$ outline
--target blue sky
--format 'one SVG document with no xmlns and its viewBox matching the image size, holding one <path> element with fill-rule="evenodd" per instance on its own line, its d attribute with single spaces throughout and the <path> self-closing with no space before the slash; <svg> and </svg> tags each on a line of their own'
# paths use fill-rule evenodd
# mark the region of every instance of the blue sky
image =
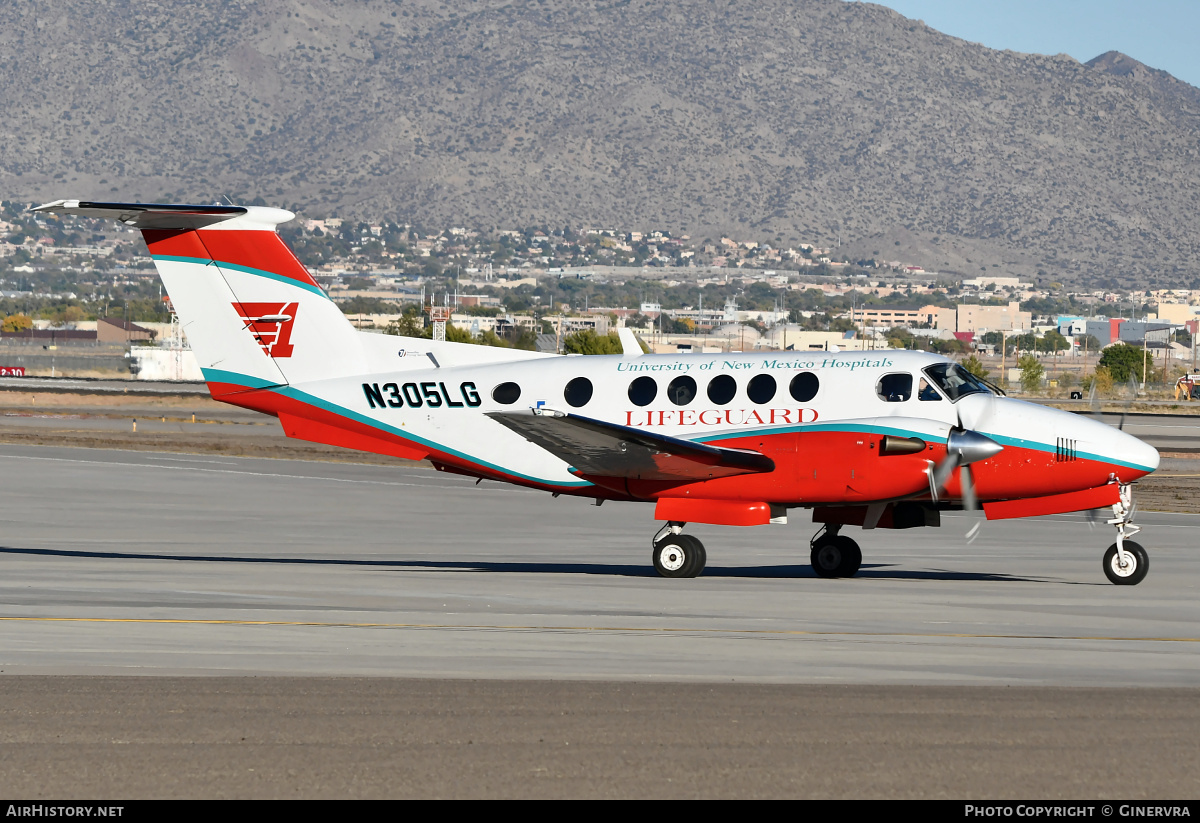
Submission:
<svg viewBox="0 0 1200 823">
<path fill-rule="evenodd" d="M 993 48 L 1044 54 L 1066 53 L 1083 62 L 1109 50 L 1118 50 L 1152 67 L 1168 71 L 1177 78 L 1200 88 L 1200 2 L 1196 0 L 873 0 L 944 33 Z"/>
</svg>

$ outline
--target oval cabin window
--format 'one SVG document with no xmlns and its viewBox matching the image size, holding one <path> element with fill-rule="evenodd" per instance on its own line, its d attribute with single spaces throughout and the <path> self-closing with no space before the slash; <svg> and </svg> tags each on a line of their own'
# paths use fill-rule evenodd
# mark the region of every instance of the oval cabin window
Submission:
<svg viewBox="0 0 1200 823">
<path fill-rule="evenodd" d="M 519 385 L 513 382 L 506 382 L 496 386 L 492 391 L 492 399 L 499 404 L 510 405 L 518 401 L 521 395 L 521 389 Z"/>
<path fill-rule="evenodd" d="M 737 388 L 736 380 L 731 375 L 718 375 L 709 382 L 707 389 L 708 398 L 714 405 L 724 405 L 732 401 L 736 394 Z"/>
<path fill-rule="evenodd" d="M 573 407 L 581 407 L 587 404 L 591 399 L 593 392 L 593 387 L 591 381 L 585 377 L 578 377 L 571 380 L 566 386 L 564 392 L 564 396 L 567 403 Z"/>
<path fill-rule="evenodd" d="M 776 394 L 777 386 L 775 378 L 768 374 L 759 374 L 752 378 L 747 385 L 747 396 L 755 403 L 760 405 L 770 402 Z"/>
<path fill-rule="evenodd" d="M 694 379 L 687 375 L 677 377 L 670 382 L 667 389 L 668 398 L 674 405 L 685 406 L 693 401 L 697 393 L 697 385 Z"/>
<path fill-rule="evenodd" d="M 813 399 L 819 390 L 819 378 L 813 372 L 801 372 L 793 377 L 790 384 L 790 395 L 798 402 L 807 402 Z"/>
<path fill-rule="evenodd" d="M 653 378 L 646 376 L 641 376 L 631 382 L 628 391 L 628 397 L 633 404 L 639 406 L 645 406 L 651 403 L 656 398 L 657 392 L 657 383 Z"/>
</svg>

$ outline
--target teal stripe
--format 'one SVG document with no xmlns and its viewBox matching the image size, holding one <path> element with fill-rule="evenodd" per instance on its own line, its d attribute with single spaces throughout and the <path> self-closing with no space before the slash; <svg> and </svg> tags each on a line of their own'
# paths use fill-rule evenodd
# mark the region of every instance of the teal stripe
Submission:
<svg viewBox="0 0 1200 823">
<path fill-rule="evenodd" d="M 241 385 L 254 389 L 267 388 L 284 385 L 277 381 L 269 381 L 234 372 L 208 368 L 202 368 L 202 372 L 206 382 L 218 382 Z"/>
<path fill-rule="evenodd" d="M 221 376 L 220 382 L 237 383 L 252 388 L 266 388 L 300 402 L 326 410 L 377 429 L 461 458 L 475 465 L 486 467 L 501 473 L 544 485 L 566 488 L 580 488 L 593 486 L 589 481 L 564 482 L 548 480 L 524 474 L 475 457 L 393 426 L 286 385 L 282 386 L 247 376 L 219 370 L 203 369 L 207 380 L 210 373 Z M 264 385 L 251 385 L 257 382 Z"/>
<path fill-rule="evenodd" d="M 797 432 L 825 432 L 866 433 L 912 437 L 923 439 L 930 437 L 928 433 L 887 426 L 842 424 L 827 424 L 797 425 L 780 427 L 758 428 L 743 432 L 735 432 L 712 436 L 700 436 L 693 438 L 696 442 L 711 443 L 731 439 Z M 1003 446 L 1009 446 L 1047 453 L 1056 452 L 1056 446 L 1037 441 L 1008 437 L 988 432 L 980 432 Z M 1125 467 L 1147 472 L 1154 471 L 1150 467 L 1117 459 L 1109 456 L 1085 452 L 1077 452 L 1078 457 L 1103 463 Z"/>
<path fill-rule="evenodd" d="M 245 266 L 224 261 L 215 261 L 202 258 L 168 255 L 152 255 L 153 259 L 174 262 L 183 262 L 207 266 L 215 262 L 218 267 L 237 271 L 273 280 L 282 283 L 298 287 L 328 299 L 324 291 L 317 286 L 300 281 L 269 271 Z"/>
<path fill-rule="evenodd" d="M 1011 446 L 1050 453 L 1056 451 L 1056 447 L 1036 441 L 1004 436 L 987 432 L 980 432 L 1003 446 Z M 1077 457 L 1130 468 L 1141 471 L 1150 472 L 1155 471 L 1147 466 L 1120 460 L 1107 456 L 1082 451 L 1077 453 Z"/>
<path fill-rule="evenodd" d="M 724 440 L 767 435 L 806 432 L 834 432 L 887 434 L 907 437 L 928 438 L 929 433 L 888 426 L 874 426 L 830 423 L 825 424 L 795 425 L 752 429 L 744 432 L 734 432 L 711 436 L 701 435 L 691 439 L 706 443 Z"/>
</svg>

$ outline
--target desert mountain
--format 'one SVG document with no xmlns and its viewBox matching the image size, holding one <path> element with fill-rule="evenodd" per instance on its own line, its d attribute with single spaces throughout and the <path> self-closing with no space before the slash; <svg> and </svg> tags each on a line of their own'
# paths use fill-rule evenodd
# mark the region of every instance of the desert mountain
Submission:
<svg viewBox="0 0 1200 823">
<path fill-rule="evenodd" d="M 1200 280 L 1200 90 L 1114 52 L 1082 65 L 1072 58 L 997 51 L 947 36 L 880 6 L 831 0 L 672 0 L 668 2 L 555 0 L 369 0 L 27 0 L 0 5 L 1 196 L 31 202 L 63 197 L 213 200 L 223 194 L 298 207 L 306 213 L 402 219 L 428 224 L 515 227 L 537 224 L 648 228 L 779 242 L 838 243 L 853 257 L 898 258 L 968 274 L 1004 271 L 1066 280 L 1183 283 Z"/>
</svg>

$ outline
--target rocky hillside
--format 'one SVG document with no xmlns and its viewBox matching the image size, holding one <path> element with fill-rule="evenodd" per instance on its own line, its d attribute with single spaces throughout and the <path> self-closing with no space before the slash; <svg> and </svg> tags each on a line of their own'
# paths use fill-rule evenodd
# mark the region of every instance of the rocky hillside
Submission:
<svg viewBox="0 0 1200 823">
<path fill-rule="evenodd" d="M 305 212 L 404 218 L 418 222 L 513 227 L 540 223 L 665 228 L 689 234 L 837 244 L 851 256 L 899 258 L 969 274 L 999 269 L 1062 280 L 1188 283 L 1200 279 L 1200 91 L 1117 53 L 1084 64 L 1070 58 L 996 51 L 947 36 L 882 7 L 834 0 L 663 0 L 458 0 L 240 0 L 25 0 L 0 5 L 0 140 L 0 195 L 29 201 L 65 197 L 213 199 L 222 194 L 296 206 Z"/>
</svg>

